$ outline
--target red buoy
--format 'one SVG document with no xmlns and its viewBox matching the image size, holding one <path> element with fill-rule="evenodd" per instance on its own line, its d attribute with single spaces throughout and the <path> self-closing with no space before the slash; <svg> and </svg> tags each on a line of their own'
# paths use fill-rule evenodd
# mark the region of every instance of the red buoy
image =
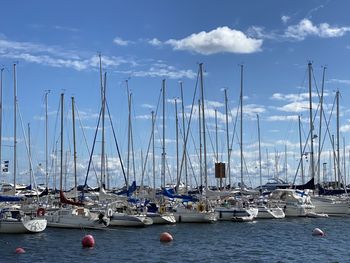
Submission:
<svg viewBox="0 0 350 263">
<path fill-rule="evenodd" d="M 162 232 L 164 233 L 161 233 L 160 237 L 160 241 L 163 242 L 168 242 L 173 241 L 173 238 L 171 234 L 167 232 Z"/>
<path fill-rule="evenodd" d="M 90 248 L 94 247 L 95 243 L 95 241 L 92 235 L 86 235 L 82 240 L 82 246 L 85 248 Z"/>
<path fill-rule="evenodd" d="M 21 254 L 25 253 L 25 250 L 23 248 L 19 247 L 17 249 L 16 247 L 15 253 L 17 254 Z"/>
<path fill-rule="evenodd" d="M 321 229 L 317 228 L 315 228 L 312 233 L 313 236 L 324 236 L 325 234 Z"/>
</svg>

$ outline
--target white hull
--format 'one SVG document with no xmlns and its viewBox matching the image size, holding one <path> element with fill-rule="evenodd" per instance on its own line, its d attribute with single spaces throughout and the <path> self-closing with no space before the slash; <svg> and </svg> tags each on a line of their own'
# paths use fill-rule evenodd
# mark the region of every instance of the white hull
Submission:
<svg viewBox="0 0 350 263">
<path fill-rule="evenodd" d="M 0 233 L 15 233 L 13 234 L 19 233 L 17 234 L 24 233 L 38 233 L 43 231 L 46 229 L 47 223 L 46 219 L 42 218 L 36 218 L 38 219 L 34 219 L 23 221 L 19 221 L 15 219 L 8 219 L 0 220 Z"/>
<path fill-rule="evenodd" d="M 305 217 L 309 214 L 315 213 L 315 207 L 314 205 L 304 204 L 286 204 L 285 207 L 284 212 L 286 217 Z"/>
<path fill-rule="evenodd" d="M 153 222 L 153 224 L 172 224 L 176 223 L 176 220 L 174 215 L 170 213 L 165 214 L 153 213 L 147 213 L 147 217 L 151 218 Z"/>
<path fill-rule="evenodd" d="M 223 207 L 218 207 L 216 208 L 215 209 L 215 213 L 217 217 L 218 220 L 223 221 L 232 221 L 233 218 L 247 218 L 245 217 L 255 218 L 258 214 L 258 209 L 256 208 L 252 208 L 232 207 L 227 207 L 229 208 Z"/>
<path fill-rule="evenodd" d="M 63 209 L 55 211 L 49 214 L 45 215 L 47 222 L 48 227 L 63 228 L 82 229 L 80 228 L 95 229 L 104 228 L 108 226 L 110 220 L 104 219 L 102 220 L 98 218 L 98 214 L 90 213 L 88 209 L 80 208 L 75 209 Z"/>
<path fill-rule="evenodd" d="M 337 201 L 333 201 L 329 199 L 319 198 L 312 198 L 312 202 L 315 206 L 315 212 L 318 213 L 323 213 L 327 214 L 331 216 L 347 216 L 349 213 L 349 205 L 347 202 Z"/>
<path fill-rule="evenodd" d="M 285 213 L 284 213 L 282 208 L 277 207 L 271 208 L 264 206 L 259 206 L 258 209 L 257 219 L 276 219 L 285 218 Z"/>
<path fill-rule="evenodd" d="M 142 227 L 153 224 L 153 220 L 145 216 L 139 215 L 130 215 L 123 213 L 114 213 L 110 218 L 110 226 L 114 226 L 133 227 Z"/>
<path fill-rule="evenodd" d="M 178 208 L 177 207 L 176 212 L 173 213 L 177 222 L 182 223 L 210 223 L 216 221 L 216 216 L 214 212 L 208 211 L 204 211 L 200 212 L 200 211 L 194 209 Z"/>
</svg>

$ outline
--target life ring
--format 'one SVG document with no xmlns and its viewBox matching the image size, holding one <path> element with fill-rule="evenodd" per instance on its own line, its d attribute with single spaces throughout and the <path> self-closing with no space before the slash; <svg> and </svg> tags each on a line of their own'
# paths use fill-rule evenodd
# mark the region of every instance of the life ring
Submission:
<svg viewBox="0 0 350 263">
<path fill-rule="evenodd" d="M 203 212 L 204 210 L 204 205 L 201 203 L 200 202 L 197 206 L 197 208 L 199 212 Z"/>
<path fill-rule="evenodd" d="M 107 215 L 108 217 L 112 217 L 113 213 L 112 209 L 110 207 L 107 211 Z"/>
<path fill-rule="evenodd" d="M 38 208 L 37 212 L 37 216 L 40 217 L 44 216 L 45 214 L 45 209 L 41 207 L 42 208 Z"/>
<path fill-rule="evenodd" d="M 163 206 L 160 207 L 160 212 L 161 214 L 165 213 L 165 207 Z"/>
</svg>

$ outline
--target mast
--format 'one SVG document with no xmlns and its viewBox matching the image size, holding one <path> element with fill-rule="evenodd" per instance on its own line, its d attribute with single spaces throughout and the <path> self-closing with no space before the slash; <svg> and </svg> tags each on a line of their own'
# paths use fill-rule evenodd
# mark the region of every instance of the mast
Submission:
<svg viewBox="0 0 350 263">
<path fill-rule="evenodd" d="M 300 160 L 301 170 L 302 184 L 305 184 L 304 172 L 303 161 L 303 148 L 302 144 L 301 129 L 301 120 L 300 115 L 298 116 L 299 136 L 300 153 Z"/>
<path fill-rule="evenodd" d="M 339 123 L 339 90 L 337 90 L 336 94 L 337 112 L 337 131 L 336 129 L 337 135 L 337 152 L 336 156 L 337 164 L 338 184 L 339 189 L 341 185 L 341 179 L 340 162 L 340 144 Z"/>
<path fill-rule="evenodd" d="M 61 136 L 60 145 L 61 149 L 60 154 L 60 191 L 63 191 L 63 148 L 64 144 L 63 135 L 63 127 L 64 123 L 63 121 L 64 99 L 64 95 L 65 94 L 61 93 L 61 123 L 60 138 Z"/>
<path fill-rule="evenodd" d="M 203 136 L 204 162 L 204 179 L 205 189 L 209 188 L 208 187 L 208 183 L 207 166 L 207 161 L 206 142 L 206 134 L 205 129 L 206 131 L 205 118 L 205 109 L 204 92 L 203 73 L 203 63 L 201 63 L 199 64 L 200 70 L 200 78 L 201 88 L 202 114 L 202 120 Z"/>
<path fill-rule="evenodd" d="M 162 122 L 163 126 L 162 128 L 163 132 L 163 136 L 162 153 L 162 161 L 161 182 L 161 186 L 162 188 L 165 187 L 165 154 L 166 156 L 165 147 L 165 89 L 166 91 L 165 79 L 162 80 L 162 84 L 163 106 L 163 118 Z"/>
<path fill-rule="evenodd" d="M 288 182 L 288 173 L 287 158 L 287 145 L 285 145 L 285 181 Z"/>
<path fill-rule="evenodd" d="M 30 123 L 28 123 L 28 144 L 29 160 L 29 173 L 30 181 L 30 185 L 32 185 L 32 170 L 31 155 L 31 138 L 30 127 Z"/>
<path fill-rule="evenodd" d="M 260 128 L 259 115 L 257 114 L 258 133 L 258 140 L 259 156 L 259 170 L 260 186 L 260 191 L 262 194 L 262 173 L 261 156 L 261 147 L 260 132 Z"/>
<path fill-rule="evenodd" d="M 201 188 L 200 190 L 202 193 L 203 185 L 203 179 L 202 172 L 203 174 L 202 167 L 202 141 L 201 124 L 201 113 L 200 109 L 201 107 L 201 103 L 199 99 L 198 102 L 198 112 L 199 130 L 199 142 L 200 152 L 199 159 L 200 177 L 200 184 Z"/>
<path fill-rule="evenodd" d="M 217 116 L 217 109 L 215 109 L 215 133 L 216 149 L 216 155 L 215 153 L 216 158 L 216 162 L 219 162 L 218 151 L 218 131 Z"/>
<path fill-rule="evenodd" d="M 77 184 L 77 169 L 76 165 L 77 159 L 76 142 L 76 138 L 75 121 L 75 104 L 74 97 L 71 97 L 72 105 L 72 116 L 73 140 L 73 152 L 74 170 L 74 190 L 76 194 Z"/>
<path fill-rule="evenodd" d="M 105 178 L 104 179 L 105 175 L 105 116 L 106 96 L 106 72 L 104 75 L 104 85 L 101 86 L 102 90 L 101 89 L 102 95 L 102 129 L 101 156 L 101 178 L 100 189 L 102 189 L 104 188 Z"/>
<path fill-rule="evenodd" d="M 317 182 L 315 183 L 319 183 L 321 182 L 320 178 L 321 160 L 321 150 L 322 138 L 321 134 L 322 130 L 322 124 L 323 110 L 323 106 L 324 88 L 324 84 L 326 67 L 323 67 L 323 71 L 322 84 L 320 102 L 320 117 L 319 132 L 318 151 L 318 155 L 317 168 L 318 166 L 317 173 Z"/>
<path fill-rule="evenodd" d="M 16 73 L 16 64 L 13 65 L 14 69 L 14 76 L 13 74 L 14 80 L 14 146 L 13 144 L 14 152 L 14 160 L 13 169 L 14 187 L 14 196 L 16 193 L 16 185 L 17 161 L 17 92 Z"/>
<path fill-rule="evenodd" d="M 155 177 L 155 141 L 154 130 L 155 120 L 154 115 L 154 111 L 151 112 L 152 116 L 152 165 L 153 181 L 153 190 L 157 189 L 156 188 Z"/>
<path fill-rule="evenodd" d="M 314 127 L 313 124 L 312 103 L 312 81 L 311 77 L 312 69 L 312 64 L 310 61 L 308 64 L 308 68 L 309 86 L 309 114 L 310 132 L 310 137 L 311 147 L 310 154 L 310 158 L 311 164 L 310 162 L 311 168 L 311 178 L 314 178 L 314 173 L 315 175 L 314 168 L 314 150 L 313 141 L 314 137 L 313 132 Z"/>
<path fill-rule="evenodd" d="M 2 102 L 3 84 L 3 74 L 4 68 L 1 68 L 0 71 L 0 177 L 2 177 L 2 170 L 1 166 L 2 162 Z"/>
<path fill-rule="evenodd" d="M 177 99 L 175 98 L 175 115 L 176 135 L 176 168 L 177 182 L 179 179 L 179 144 L 178 123 L 178 118 L 177 103 Z M 187 182 L 186 183 L 187 185 Z"/>
<path fill-rule="evenodd" d="M 49 91 L 48 90 L 45 94 L 45 172 L 46 186 L 47 190 L 49 188 L 48 183 L 48 95 Z"/>
<path fill-rule="evenodd" d="M 219 161 L 218 154 L 218 133 L 217 116 L 217 109 L 215 109 L 215 138 L 216 146 L 215 155 L 216 163 L 220 162 Z M 222 188 L 222 177 L 220 176 L 219 180 L 216 181 L 220 181 L 216 183 L 220 186 L 219 187 L 220 191 Z"/>
<path fill-rule="evenodd" d="M 228 119 L 228 104 L 227 93 L 227 89 L 224 90 L 225 94 L 225 103 L 226 121 L 226 135 L 227 153 L 227 169 L 228 183 L 231 189 L 231 183 L 230 166 L 230 155 L 231 151 L 230 147 L 229 138 Z"/>
<path fill-rule="evenodd" d="M 183 152 L 184 164 L 185 178 L 186 186 L 186 190 L 187 192 L 188 179 L 187 162 L 187 156 L 186 133 L 185 116 L 184 104 L 183 87 L 183 83 L 181 82 L 180 81 L 181 98 L 182 116 L 183 135 Z"/>
<path fill-rule="evenodd" d="M 128 84 L 128 80 L 125 80 L 126 84 L 128 100 L 128 136 L 127 153 L 127 176 L 126 189 L 128 189 L 130 180 L 130 154 L 131 136 L 131 127 L 130 129 L 131 123 L 131 93 L 130 95 Z"/>
<path fill-rule="evenodd" d="M 243 65 L 240 65 L 241 71 L 241 76 L 240 95 L 240 162 L 241 168 L 240 166 L 241 180 L 241 190 L 243 190 L 243 151 Z"/>
</svg>

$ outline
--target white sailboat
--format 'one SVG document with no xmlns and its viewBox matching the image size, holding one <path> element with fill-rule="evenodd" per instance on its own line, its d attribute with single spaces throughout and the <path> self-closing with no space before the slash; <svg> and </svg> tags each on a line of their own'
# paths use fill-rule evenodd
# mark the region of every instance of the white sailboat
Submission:
<svg viewBox="0 0 350 263">
<path fill-rule="evenodd" d="M 42 217 L 34 215 L 26 215 L 19 205 L 6 205 L 1 207 L 0 212 L 0 233 L 36 233 L 44 231 L 46 229 L 47 223 L 46 219 Z M 22 200 L 24 198 L 15 196 L 16 194 L 16 156 L 17 158 L 16 149 L 16 145 L 17 141 L 16 134 L 17 120 L 16 122 L 17 112 L 17 98 L 16 75 L 16 64 L 14 64 L 14 172 L 13 170 L 14 177 L 14 181 L 13 185 L 12 190 L 8 191 L 12 196 L 4 196 L 0 198 L 0 202 L 17 202 Z M 1 70 L 0 92 L 1 96 L 0 101 L 1 114 L 0 127 L 2 126 L 2 76 L 3 70 Z M 0 145 L 0 161 L 1 159 L 1 143 Z M 0 132 L 0 142 L 2 137 Z"/>
<path fill-rule="evenodd" d="M 47 220 L 43 217 L 32 217 L 23 213 L 23 211 L 19 207 L 11 206 L 4 208 L 0 209 L 0 233 L 14 234 L 31 233 L 37 233 L 41 232 L 45 230 L 47 225 Z"/>
<path fill-rule="evenodd" d="M 45 216 L 48 222 L 48 227 L 69 228 L 93 228 L 95 229 L 107 227 L 109 223 L 109 219 L 102 213 L 97 213 L 91 212 L 88 208 L 76 206 L 83 206 L 82 202 L 77 202 L 66 199 L 62 189 L 63 163 L 63 115 L 64 95 L 62 92 L 61 97 L 61 139 L 60 176 L 60 208 L 49 211 Z M 73 120 L 74 118 L 74 110 L 73 112 Z M 75 136 L 73 136 L 73 140 L 75 140 Z M 65 207 L 62 206 L 64 203 Z M 74 99 L 72 102 L 74 103 Z"/>
</svg>

